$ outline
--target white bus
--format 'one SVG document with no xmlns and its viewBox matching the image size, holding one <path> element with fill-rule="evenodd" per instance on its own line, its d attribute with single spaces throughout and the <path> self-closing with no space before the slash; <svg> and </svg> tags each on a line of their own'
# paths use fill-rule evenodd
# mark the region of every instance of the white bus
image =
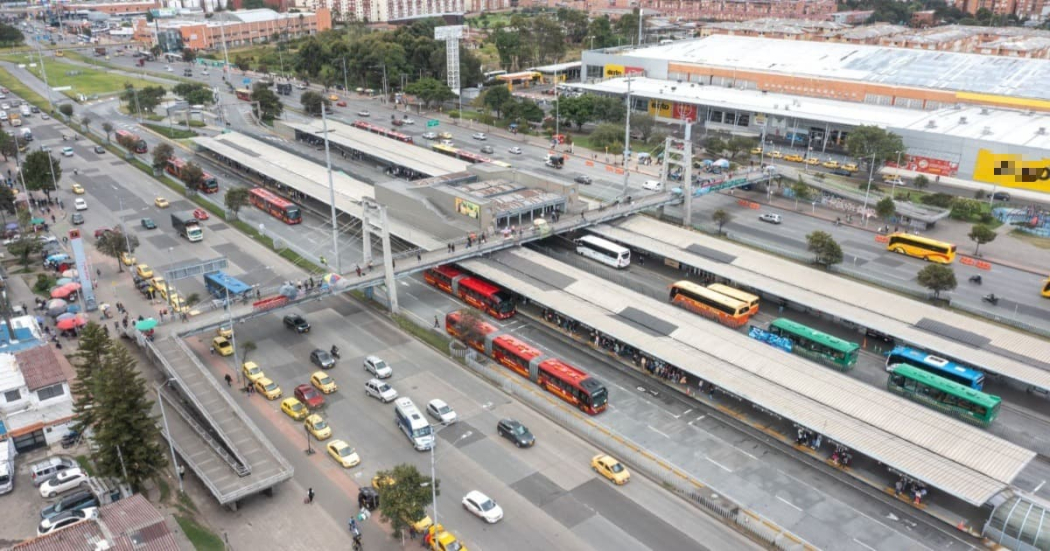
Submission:
<svg viewBox="0 0 1050 551">
<path fill-rule="evenodd" d="M 575 240 L 577 253 L 616 268 L 626 268 L 630 263 L 630 250 L 602 238 L 591 235 L 588 235 Z"/>
<path fill-rule="evenodd" d="M 416 450 L 421 451 L 430 450 L 434 444 L 434 436 L 432 428 L 426 419 L 410 398 L 404 397 L 395 400 L 395 421 L 413 445 Z"/>
</svg>

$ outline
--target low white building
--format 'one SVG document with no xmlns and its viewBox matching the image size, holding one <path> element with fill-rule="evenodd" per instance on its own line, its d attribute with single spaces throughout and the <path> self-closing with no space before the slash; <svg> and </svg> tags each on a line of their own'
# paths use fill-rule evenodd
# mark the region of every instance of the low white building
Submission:
<svg viewBox="0 0 1050 551">
<path fill-rule="evenodd" d="M 56 443 L 66 434 L 73 419 L 73 403 L 70 386 L 75 377 L 75 372 L 68 360 L 51 345 L 42 343 L 38 346 L 13 353 L 0 353 L 0 418 L 17 450 L 23 452 Z"/>
</svg>

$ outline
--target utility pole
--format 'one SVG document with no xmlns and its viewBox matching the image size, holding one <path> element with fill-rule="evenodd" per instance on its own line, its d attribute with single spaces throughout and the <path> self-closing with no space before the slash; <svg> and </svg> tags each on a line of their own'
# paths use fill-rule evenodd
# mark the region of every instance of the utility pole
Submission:
<svg viewBox="0 0 1050 551">
<path fill-rule="evenodd" d="M 554 86 L 555 94 L 556 120 L 556 125 L 555 134 L 556 136 L 560 134 L 560 96 L 558 75 L 558 71 L 555 70 Z"/>
<path fill-rule="evenodd" d="M 40 61 L 41 69 L 42 76 L 47 90 L 47 97 L 49 104 L 50 111 L 54 111 L 54 104 L 52 98 L 52 91 L 48 83 L 48 79 L 46 71 L 46 66 L 38 43 L 37 48 L 38 57 Z"/>
<path fill-rule="evenodd" d="M 348 80 L 347 75 L 346 62 L 346 58 L 344 55 L 342 58 L 342 65 L 344 76 L 344 93 L 349 94 Z"/>
<path fill-rule="evenodd" d="M 220 21 L 220 31 L 223 49 L 224 59 L 224 74 L 228 77 L 230 73 L 230 67 L 228 55 L 227 42 L 225 37 L 224 28 L 225 11 L 224 10 L 222 21 Z"/>
<path fill-rule="evenodd" d="M 335 205 L 334 184 L 333 175 L 331 165 L 330 147 L 327 126 L 326 111 L 323 100 L 321 103 L 325 150 L 326 163 L 328 175 L 331 214 L 332 236 L 332 242 L 336 271 L 337 275 L 342 273 L 341 266 L 338 239 L 337 214 Z"/>
<path fill-rule="evenodd" d="M 382 65 L 383 73 L 383 103 L 387 103 L 388 99 L 388 90 L 387 73 L 385 61 Z"/>
<path fill-rule="evenodd" d="M 643 43 L 643 19 L 644 21 L 643 9 L 639 8 L 639 17 L 638 40 L 638 46 L 641 47 Z"/>
<path fill-rule="evenodd" d="M 622 196 L 626 197 L 628 193 L 628 185 L 629 171 L 627 167 L 630 153 L 630 127 L 631 105 L 631 78 L 627 76 L 626 80 L 627 84 L 626 105 L 625 130 L 625 139 L 623 157 L 623 162 L 624 178 Z"/>
<path fill-rule="evenodd" d="M 870 167 L 869 172 L 869 178 L 865 194 L 865 196 L 861 214 L 864 219 L 864 226 L 867 227 L 868 222 L 868 218 L 866 214 L 867 205 L 868 203 L 870 190 L 872 183 L 874 166 L 876 157 L 876 153 L 873 153 Z"/>
</svg>

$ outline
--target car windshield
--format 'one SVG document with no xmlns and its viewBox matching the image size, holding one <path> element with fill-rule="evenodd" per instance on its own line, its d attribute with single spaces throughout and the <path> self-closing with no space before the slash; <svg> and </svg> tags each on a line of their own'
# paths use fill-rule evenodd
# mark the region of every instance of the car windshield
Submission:
<svg viewBox="0 0 1050 551">
<path fill-rule="evenodd" d="M 355 452 L 354 448 L 348 446 L 339 449 L 339 453 L 341 457 L 346 457 L 351 455 L 355 453 Z"/>
<path fill-rule="evenodd" d="M 526 434 L 527 431 L 525 427 L 521 425 L 517 425 L 512 428 L 512 433 L 516 435 L 522 435 Z"/>
<path fill-rule="evenodd" d="M 443 415 L 448 413 L 451 412 L 451 408 L 449 406 L 445 405 L 444 406 L 438 407 L 437 410 L 439 414 Z"/>
<path fill-rule="evenodd" d="M 308 389 L 303 392 L 303 397 L 308 400 L 312 399 L 317 396 L 317 391 L 312 389 Z"/>
<path fill-rule="evenodd" d="M 619 463 L 613 463 L 615 464 L 611 465 L 610 470 L 615 473 L 619 473 L 623 471 L 624 467 Z"/>
<path fill-rule="evenodd" d="M 302 410 L 304 406 L 300 403 L 295 403 L 290 406 L 290 408 L 294 411 L 298 411 Z"/>
<path fill-rule="evenodd" d="M 480 502 L 479 508 L 483 511 L 487 512 L 495 507 L 495 503 L 490 499 Z"/>
<path fill-rule="evenodd" d="M 376 360 L 374 364 L 376 370 L 382 370 L 386 368 L 387 367 L 384 361 L 382 360 Z"/>
<path fill-rule="evenodd" d="M 264 387 L 267 391 L 272 391 L 276 389 L 278 385 L 274 382 L 272 382 L 270 383 Z"/>
<path fill-rule="evenodd" d="M 332 379 L 328 376 L 318 379 L 318 383 L 322 385 L 327 385 L 332 383 Z"/>
<path fill-rule="evenodd" d="M 327 422 L 323 420 L 319 420 L 312 424 L 314 425 L 315 430 L 319 430 L 323 429 L 327 427 Z"/>
<path fill-rule="evenodd" d="M 381 393 L 385 393 L 391 390 L 390 386 L 384 383 L 379 386 L 379 390 Z"/>
</svg>

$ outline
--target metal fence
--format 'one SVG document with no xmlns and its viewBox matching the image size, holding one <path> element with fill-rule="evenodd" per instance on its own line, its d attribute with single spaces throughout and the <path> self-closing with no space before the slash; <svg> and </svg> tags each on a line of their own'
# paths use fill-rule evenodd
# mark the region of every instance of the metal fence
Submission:
<svg viewBox="0 0 1050 551">
<path fill-rule="evenodd" d="M 507 376 L 503 369 L 497 368 L 485 357 L 452 341 L 448 353 L 454 357 L 462 359 L 464 364 L 480 377 L 601 449 L 617 457 L 624 458 L 632 468 L 721 520 L 727 525 L 757 541 L 778 549 L 796 551 L 817 549 L 816 547 L 758 514 L 741 506 L 721 490 L 712 487 L 698 480 L 666 460 L 608 428 L 581 414 L 538 387 L 525 384 L 523 380 Z M 412 316 L 405 316 L 423 330 L 441 332 L 426 321 Z M 375 293 L 376 300 L 385 306 L 385 297 L 380 293 Z"/>
</svg>

